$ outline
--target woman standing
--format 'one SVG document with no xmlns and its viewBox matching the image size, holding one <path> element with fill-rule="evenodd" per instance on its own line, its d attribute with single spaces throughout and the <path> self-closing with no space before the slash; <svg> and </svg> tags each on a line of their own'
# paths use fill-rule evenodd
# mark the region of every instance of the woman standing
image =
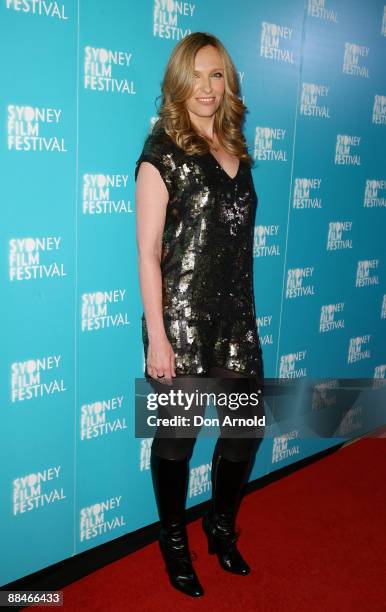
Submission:
<svg viewBox="0 0 386 612">
<path fill-rule="evenodd" d="M 257 329 L 253 290 L 253 233 L 257 200 L 250 168 L 251 164 L 241 126 L 246 109 L 239 96 L 239 83 L 234 65 L 222 43 L 211 34 L 196 32 L 187 36 L 176 45 L 168 62 L 162 85 L 163 98 L 158 120 L 147 138 L 136 167 L 137 236 L 140 284 L 144 309 L 142 328 L 146 362 L 145 375 L 157 391 L 166 383 L 188 389 L 195 377 L 232 378 L 239 389 L 250 390 L 263 381 L 262 356 Z M 202 596 L 203 589 L 193 568 L 185 524 L 185 507 L 190 461 L 196 437 L 182 438 L 159 426 L 154 437 L 151 450 L 151 466 L 154 488 L 161 524 L 159 542 L 171 583 L 176 588 L 192 596 Z M 212 461 L 212 498 L 210 511 L 204 516 L 203 527 L 208 539 L 209 553 L 217 553 L 221 567 L 233 573 L 245 575 L 251 570 L 237 549 L 236 517 L 244 486 L 248 479 L 261 437 L 218 437 Z M 160 405 L 158 415 L 162 416 L 163 409 Z"/>
</svg>

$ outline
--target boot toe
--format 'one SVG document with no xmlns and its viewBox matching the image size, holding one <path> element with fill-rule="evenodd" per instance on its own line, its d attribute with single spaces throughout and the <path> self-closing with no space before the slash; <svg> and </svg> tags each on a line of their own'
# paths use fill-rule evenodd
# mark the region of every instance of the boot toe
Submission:
<svg viewBox="0 0 386 612">
<path fill-rule="evenodd" d="M 223 568 L 232 573 L 240 575 L 247 575 L 251 572 L 249 565 L 246 563 L 237 549 L 234 549 L 231 553 L 223 555 L 219 555 L 219 561 Z"/>
<path fill-rule="evenodd" d="M 177 578 L 171 578 L 171 582 L 172 586 L 183 592 L 183 593 L 193 597 L 199 597 L 204 595 L 204 591 L 201 585 L 196 577 L 192 575 L 187 576 L 180 576 Z"/>
</svg>

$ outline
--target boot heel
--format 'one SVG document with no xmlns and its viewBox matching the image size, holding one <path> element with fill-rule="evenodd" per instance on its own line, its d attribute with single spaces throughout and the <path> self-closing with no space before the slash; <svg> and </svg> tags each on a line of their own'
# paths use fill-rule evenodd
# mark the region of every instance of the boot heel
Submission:
<svg viewBox="0 0 386 612">
<path fill-rule="evenodd" d="M 215 544 L 211 533 L 210 532 L 209 527 L 207 527 L 206 522 L 206 516 L 204 516 L 202 522 L 202 526 L 208 542 L 208 554 L 213 555 L 211 554 L 215 554 Z"/>
<path fill-rule="evenodd" d="M 215 547 L 213 542 L 209 537 L 208 540 L 208 553 L 212 555 L 215 554 Z"/>
</svg>

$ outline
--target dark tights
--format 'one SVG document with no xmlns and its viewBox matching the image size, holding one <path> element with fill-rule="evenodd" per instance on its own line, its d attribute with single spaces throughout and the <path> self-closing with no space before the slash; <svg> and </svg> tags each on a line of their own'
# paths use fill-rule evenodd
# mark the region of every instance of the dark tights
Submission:
<svg viewBox="0 0 386 612">
<path fill-rule="evenodd" d="M 262 441 L 262 437 L 256 436 L 248 437 L 223 437 L 219 436 L 216 447 L 219 453 L 226 459 L 230 461 L 251 461 Z M 197 437 L 184 438 L 180 437 L 163 437 L 159 434 L 161 430 L 157 429 L 152 444 L 152 452 L 163 458 L 174 460 L 190 459 L 192 455 Z M 208 374 L 208 378 L 242 378 L 246 380 L 243 375 L 232 370 L 216 367 L 212 367 Z M 172 380 L 178 379 L 179 388 L 182 388 L 185 392 L 192 388 L 192 381 L 195 377 L 188 377 L 178 376 Z M 162 386 L 165 391 L 165 386 L 155 382 L 155 386 L 158 392 Z M 251 383 L 245 383 L 244 391 L 251 390 Z M 259 416 L 263 416 L 263 409 L 259 408 Z M 254 386 L 261 382 L 256 379 L 253 383 Z M 243 390 L 242 387 L 238 387 L 238 391 Z"/>
</svg>

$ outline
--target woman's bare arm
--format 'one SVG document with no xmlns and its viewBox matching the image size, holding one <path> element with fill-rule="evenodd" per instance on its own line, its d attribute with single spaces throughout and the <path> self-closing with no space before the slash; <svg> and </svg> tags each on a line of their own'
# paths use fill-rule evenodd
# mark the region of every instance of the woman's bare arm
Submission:
<svg viewBox="0 0 386 612">
<path fill-rule="evenodd" d="M 140 165 L 137 177 L 135 197 L 136 201 L 136 230 L 140 286 L 149 339 L 149 345 L 147 363 L 147 369 L 150 376 L 156 379 L 158 374 L 165 374 L 165 379 L 169 380 L 175 375 L 174 354 L 165 332 L 162 308 L 162 280 L 160 267 L 162 238 L 169 195 L 166 187 L 157 169 L 151 164 L 143 161 Z"/>
</svg>

